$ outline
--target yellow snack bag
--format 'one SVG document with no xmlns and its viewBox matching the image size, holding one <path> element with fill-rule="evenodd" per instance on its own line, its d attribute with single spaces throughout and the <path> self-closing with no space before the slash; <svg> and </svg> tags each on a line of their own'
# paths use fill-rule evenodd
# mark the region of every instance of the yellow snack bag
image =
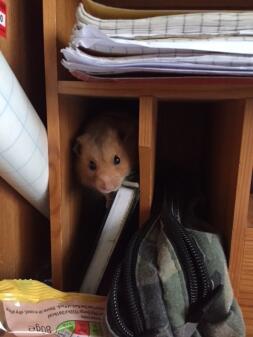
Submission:
<svg viewBox="0 0 253 337">
<path fill-rule="evenodd" d="M 83 336 L 98 337 L 107 337 L 108 335 L 104 322 L 104 314 L 106 302 L 106 298 L 102 296 L 76 293 L 65 293 L 52 288 L 38 281 L 32 280 L 4 280 L 0 282 L 0 336 L 18 336 L 29 337 L 38 336 L 79 337 Z"/>
</svg>

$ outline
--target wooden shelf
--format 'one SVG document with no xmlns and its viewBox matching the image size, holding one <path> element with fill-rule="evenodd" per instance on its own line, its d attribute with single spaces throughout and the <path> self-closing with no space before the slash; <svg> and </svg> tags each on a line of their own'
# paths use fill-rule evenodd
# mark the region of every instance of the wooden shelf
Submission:
<svg viewBox="0 0 253 337">
<path fill-rule="evenodd" d="M 192 77 L 140 78 L 122 78 L 118 79 L 108 78 L 110 79 L 101 78 L 87 77 L 87 81 L 80 81 L 76 80 L 70 81 L 58 81 L 58 94 L 75 95 L 95 97 L 129 97 L 152 96 L 163 99 L 187 99 L 191 100 L 236 99 L 252 97 L 253 93 L 253 78 L 247 77 Z"/>
<path fill-rule="evenodd" d="M 59 50 L 68 43 L 74 20 L 74 13 L 79 0 L 44 0 L 44 33 L 47 105 L 50 171 L 51 243 L 53 282 L 55 287 L 65 289 L 69 279 L 74 278 L 70 271 L 74 260 L 71 255 L 74 249 L 85 246 L 76 246 L 76 236 L 82 237 L 81 229 L 86 227 L 88 231 L 92 230 L 89 216 L 80 211 L 90 210 L 88 196 L 83 198 L 82 193 L 73 173 L 71 153 L 71 144 L 79 125 L 83 122 L 85 114 L 93 108 L 93 103 L 100 104 L 103 110 L 103 98 L 112 98 L 113 104 L 119 104 L 117 98 L 124 98 L 139 106 L 139 160 L 141 193 L 140 198 L 140 223 L 148 218 L 151 205 L 154 187 L 155 169 L 166 169 L 166 163 L 179 164 L 185 169 L 197 167 L 206 179 L 207 191 L 210 202 L 210 216 L 212 224 L 223 233 L 226 240 L 230 267 L 230 274 L 235 293 L 238 298 L 247 319 L 248 332 L 253 336 L 252 309 L 253 290 L 252 286 L 253 274 L 249 277 L 249 270 L 252 266 L 253 229 L 247 222 L 249 193 L 253 162 L 253 77 L 182 76 L 123 78 L 99 78 L 88 76 L 82 81 L 71 79 L 69 74 L 60 64 Z M 243 4 L 239 1 L 222 0 L 221 6 L 241 8 L 252 7 L 250 0 Z M 136 2 L 129 0 L 127 5 L 148 6 L 145 1 Z M 188 8 L 196 8 L 199 2 L 190 0 Z M 178 2 L 172 1 L 169 7 L 176 8 Z M 168 6 L 164 0 L 159 0 L 160 6 Z M 115 0 L 106 4 L 122 4 Z M 181 0 L 181 5 L 186 7 L 186 0 Z M 211 5 L 218 8 L 218 1 Z M 207 2 L 202 7 L 209 6 Z M 82 236 L 88 242 L 88 237 Z M 74 257 L 81 256 L 79 252 Z"/>
</svg>

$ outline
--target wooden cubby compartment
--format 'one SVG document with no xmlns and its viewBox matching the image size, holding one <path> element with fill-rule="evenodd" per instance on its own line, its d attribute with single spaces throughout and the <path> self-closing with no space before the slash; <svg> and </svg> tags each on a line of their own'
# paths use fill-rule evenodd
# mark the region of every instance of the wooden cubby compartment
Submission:
<svg viewBox="0 0 253 337">
<path fill-rule="evenodd" d="M 140 164 L 143 168 L 140 176 L 142 188 L 140 219 L 142 223 L 148 218 L 152 202 L 155 155 L 156 103 L 152 98 L 146 97 L 140 100 L 134 99 L 122 99 L 94 98 L 60 95 L 58 100 L 59 114 L 59 150 L 52 144 L 52 157 L 58 152 L 57 159 L 53 157 L 53 164 L 51 168 L 51 214 L 52 218 L 51 233 L 52 264 L 53 282 L 57 287 L 66 289 L 77 290 L 80 285 L 83 269 L 82 263 L 89 254 L 89 249 L 92 249 L 92 243 L 95 239 L 96 231 L 104 216 L 103 208 L 104 204 L 102 200 L 96 199 L 79 182 L 75 172 L 73 146 L 74 140 L 85 120 L 88 114 L 103 109 L 103 105 L 111 105 L 120 113 L 122 106 L 126 107 L 139 116 L 142 127 L 139 131 L 139 150 L 141 158 Z M 60 163 L 58 172 L 56 165 L 58 159 Z"/>
<path fill-rule="evenodd" d="M 253 156 L 253 79 L 249 77 L 181 76 L 118 79 L 90 78 L 86 81 L 78 81 L 62 67 L 60 49 L 67 46 L 75 19 L 75 9 L 80 0 L 44 0 L 44 34 L 47 110 L 50 171 L 50 206 L 51 252 L 53 284 L 56 288 L 67 290 L 76 290 L 82 274 L 82 258 L 89 253 L 89 245 L 88 236 L 95 235 L 95 226 L 90 224 L 99 220 L 92 210 L 90 198 L 76 180 L 71 149 L 73 139 L 80 125 L 93 107 L 98 105 L 103 108 L 103 99 L 110 99 L 115 105 L 122 101 L 133 103 L 139 114 L 139 157 L 140 179 L 140 225 L 148 218 L 152 201 L 156 175 L 170 164 L 198 172 L 203 180 L 208 198 L 209 220 L 221 233 L 224 238 L 231 279 L 235 294 L 243 310 L 247 325 L 247 337 L 253 336 L 253 227 L 248 225 L 250 185 L 252 176 Z M 156 8 L 179 9 L 222 9 L 253 9 L 252 4 L 248 1 L 226 1 L 206 2 L 194 0 L 187 1 L 183 0 L 167 2 L 160 0 L 156 2 Z M 143 1 L 131 1 L 123 2 L 107 0 L 104 4 L 129 7 L 151 7 Z"/>
</svg>

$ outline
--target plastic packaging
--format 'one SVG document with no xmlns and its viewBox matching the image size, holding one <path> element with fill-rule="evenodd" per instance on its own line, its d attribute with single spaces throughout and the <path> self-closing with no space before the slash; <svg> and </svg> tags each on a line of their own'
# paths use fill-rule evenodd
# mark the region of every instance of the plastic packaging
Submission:
<svg viewBox="0 0 253 337">
<path fill-rule="evenodd" d="M 65 293 L 54 289 L 38 281 L 30 280 L 4 280 L 0 282 L 0 336 L 21 336 L 26 337 L 40 336 L 77 337 L 81 336 L 100 337 L 107 337 L 108 335 L 104 322 L 104 315 L 106 302 L 106 298 L 102 296 L 90 295 L 75 293 Z"/>
</svg>

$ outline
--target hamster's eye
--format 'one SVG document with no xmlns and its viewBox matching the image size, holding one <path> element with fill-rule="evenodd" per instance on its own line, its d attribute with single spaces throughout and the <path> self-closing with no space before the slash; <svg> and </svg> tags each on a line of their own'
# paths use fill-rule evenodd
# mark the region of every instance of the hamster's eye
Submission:
<svg viewBox="0 0 253 337">
<path fill-rule="evenodd" d="M 116 155 L 115 154 L 113 161 L 114 165 L 119 165 L 120 163 L 120 158 Z"/>
<path fill-rule="evenodd" d="M 96 163 L 93 161 L 89 161 L 89 162 L 88 166 L 90 170 L 95 171 L 96 169 Z"/>
</svg>

